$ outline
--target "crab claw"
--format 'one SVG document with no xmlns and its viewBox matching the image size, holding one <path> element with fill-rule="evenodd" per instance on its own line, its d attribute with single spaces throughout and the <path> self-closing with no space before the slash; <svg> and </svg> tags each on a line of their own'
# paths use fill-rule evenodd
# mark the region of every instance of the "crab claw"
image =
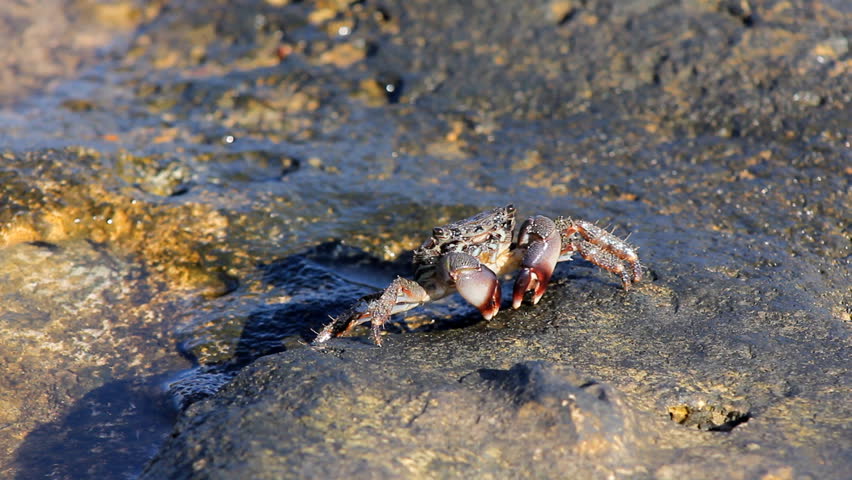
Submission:
<svg viewBox="0 0 852 480">
<path fill-rule="evenodd" d="M 477 307 L 485 319 L 490 320 L 500 309 L 501 289 L 499 281 L 495 273 L 486 266 L 481 264 L 477 258 L 462 252 L 453 252 L 445 255 L 443 259 L 443 269 L 449 280 L 454 283 L 457 290 L 466 301 Z"/>
<path fill-rule="evenodd" d="M 550 218 L 542 216 L 535 216 L 526 220 L 520 229 L 517 243 L 519 248 L 525 248 L 521 269 L 513 288 L 513 308 L 519 308 L 527 291 L 533 290 L 532 303 L 537 304 L 546 289 L 560 255 L 561 245 L 561 236 L 554 222 Z"/>
</svg>

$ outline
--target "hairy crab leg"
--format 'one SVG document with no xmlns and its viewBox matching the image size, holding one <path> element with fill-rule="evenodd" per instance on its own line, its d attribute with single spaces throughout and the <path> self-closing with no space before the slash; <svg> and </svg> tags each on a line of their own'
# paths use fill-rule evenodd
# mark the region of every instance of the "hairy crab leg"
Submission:
<svg viewBox="0 0 852 480">
<path fill-rule="evenodd" d="M 580 241 L 575 244 L 578 246 L 578 251 L 585 259 L 598 266 L 619 276 L 625 289 L 627 291 L 634 280 L 632 273 L 617 256 L 587 241 Z"/>
<path fill-rule="evenodd" d="M 513 292 L 513 308 L 519 308 L 527 291 L 533 290 L 532 303 L 537 304 L 543 295 L 546 289 L 561 252 L 561 236 L 554 221 L 544 216 L 534 216 L 526 220 L 519 230 L 517 246 L 525 249 L 521 265 L 521 270 L 515 282 Z"/>
<path fill-rule="evenodd" d="M 563 242 L 561 254 L 570 258 L 570 253 L 575 251 L 581 254 L 584 259 L 621 277 L 623 286 L 627 291 L 633 283 L 639 282 L 642 278 L 642 267 L 635 248 L 626 241 L 603 229 L 587 221 L 560 218 L 556 220 L 557 227 L 561 232 Z"/>
<path fill-rule="evenodd" d="M 490 320 L 500 310 L 501 288 L 499 280 L 494 272 L 480 262 L 477 258 L 462 252 L 451 252 L 442 257 L 440 267 L 446 281 L 450 286 L 454 285 L 463 298 L 477 308 L 486 320 Z"/>
<path fill-rule="evenodd" d="M 323 343 L 334 337 L 340 336 L 356 326 L 367 322 L 371 322 L 372 335 L 376 344 L 381 346 L 381 331 L 383 326 L 393 314 L 409 310 L 430 300 L 428 293 L 418 283 L 398 276 L 381 294 L 374 294 L 363 297 L 348 311 L 334 319 L 321 330 L 313 342 L 316 345 Z"/>
</svg>

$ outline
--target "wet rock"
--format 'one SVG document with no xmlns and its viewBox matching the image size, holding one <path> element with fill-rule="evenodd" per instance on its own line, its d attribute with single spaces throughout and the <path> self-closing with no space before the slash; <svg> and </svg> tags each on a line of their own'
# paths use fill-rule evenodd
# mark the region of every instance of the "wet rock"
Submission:
<svg viewBox="0 0 852 480">
<path fill-rule="evenodd" d="M 849 40 L 847 37 L 839 36 L 833 36 L 817 44 L 813 50 L 813 54 L 823 58 L 824 59 L 837 60 L 844 56 L 849 50 Z"/>
<path fill-rule="evenodd" d="M 7 47 L 0 55 L 0 105 L 4 106 L 20 102 L 30 93 L 46 88 L 54 78 L 76 75 L 87 66 L 96 62 L 99 49 L 107 47 L 116 40 L 116 35 L 127 35 L 144 20 L 153 18 L 158 12 L 158 2 L 123 1 L 106 3 L 87 0 L 26 0 L 5 3 L 0 14 L 0 36 Z"/>
<path fill-rule="evenodd" d="M 844 284 L 831 260 L 763 248 L 749 235 L 724 233 L 708 236 L 700 225 L 687 226 L 669 216 L 650 216 L 645 228 L 654 228 L 655 244 L 642 249 L 643 260 L 654 272 L 627 294 L 619 288 L 617 280 L 580 261 L 560 266 L 551 287 L 538 306 L 502 312 L 491 322 L 453 318 L 391 336 L 381 348 L 372 346 L 365 328 L 353 332 L 357 338 L 339 339 L 320 350 L 295 347 L 282 354 L 260 358 L 217 394 L 189 407 L 170 442 L 148 468 L 144 478 L 156 478 L 170 472 L 187 479 L 193 475 L 258 476 L 282 474 L 339 478 L 355 475 L 383 477 L 467 475 L 481 471 L 499 478 L 517 469 L 546 477 L 565 475 L 592 477 L 625 474 L 669 478 L 689 467 L 712 478 L 722 470 L 734 478 L 751 478 L 766 471 L 821 477 L 836 477 L 834 467 L 818 462 L 822 455 L 842 456 L 842 434 L 832 422 L 849 414 L 836 385 L 844 383 L 847 345 L 824 340 L 842 335 L 842 317 L 832 313 Z M 269 281 L 286 288 L 293 278 L 304 278 L 306 287 L 322 274 L 292 275 L 283 269 Z M 337 271 L 359 270 L 357 257 L 341 256 L 327 264 Z M 838 410 L 821 420 L 803 423 L 826 402 Z M 784 439 L 790 429 L 814 447 L 805 449 Z M 812 375 L 815 364 L 842 377 Z M 335 258 L 332 251 L 315 252 L 316 258 Z M 282 424 L 266 425 L 274 410 Z M 280 435 L 281 431 L 296 431 L 298 440 Z M 749 455 L 739 455 L 744 444 L 749 445 Z M 223 453 L 237 447 L 239 457 Z M 828 294 L 827 303 L 814 296 Z"/>
<path fill-rule="evenodd" d="M 170 160 L 166 158 L 146 157 L 138 157 L 122 151 L 117 161 L 118 174 L 126 181 L 137 186 L 142 190 L 153 195 L 162 196 L 171 196 L 188 192 L 188 183 L 190 179 L 190 174 L 187 168 L 180 161 Z"/>
<path fill-rule="evenodd" d="M 234 377 L 234 374 L 226 371 L 219 371 L 212 369 L 196 369 L 187 372 L 179 378 L 168 383 L 168 394 L 179 411 L 183 411 L 191 405 L 215 394 Z"/>
<path fill-rule="evenodd" d="M 178 193 L 186 174 L 184 168 L 173 163 L 162 169 L 160 159 L 149 157 L 139 158 L 119 153 L 119 160 L 109 167 L 99 151 L 74 148 L 64 150 L 49 150 L 33 152 L 23 155 L 7 154 L 0 175 L 8 179 L 0 190 L 0 198 L 6 207 L 0 214 L 4 228 L 0 232 L 0 246 L 12 246 L 25 242 L 41 241 L 55 243 L 84 239 L 115 247 L 124 254 L 141 256 L 156 271 L 183 288 L 228 290 L 217 285 L 230 282 L 227 275 L 206 260 L 203 254 L 205 240 L 220 240 L 228 219 L 196 203 L 177 208 L 184 211 L 180 215 L 168 205 L 148 201 L 135 191 L 128 191 L 122 182 L 133 182 L 133 190 L 144 184 L 153 193 L 174 195 Z M 192 218 L 191 224 L 202 228 L 193 233 L 186 230 L 188 218 Z"/>
<path fill-rule="evenodd" d="M 224 184 L 275 181 L 287 175 L 293 174 L 300 169 L 302 163 L 299 159 L 269 151 L 257 150 L 234 149 L 235 151 L 219 154 L 208 154 L 197 157 L 205 162 L 218 166 L 216 178 L 210 180 Z"/>
<path fill-rule="evenodd" d="M 634 413 L 617 392 L 567 369 L 540 362 L 523 363 L 506 370 L 478 370 L 457 379 L 428 375 L 411 386 L 407 371 L 369 368 L 374 352 L 344 352 L 342 358 L 309 351 L 264 358 L 239 375 L 214 401 L 195 405 L 187 413 L 169 447 L 185 451 L 185 457 L 162 456 L 154 460 L 141 478 L 190 478 L 194 475 L 314 478 L 341 478 L 352 475 L 385 478 L 420 476 L 470 475 L 502 477 L 521 470 L 531 476 L 587 475 L 625 464 L 634 454 L 635 435 L 639 433 Z M 242 461 L 232 463 L 220 448 L 239 447 Z M 329 442 L 315 441 L 330 434 Z M 201 429 L 189 427 L 201 421 Z"/>
<path fill-rule="evenodd" d="M 73 112 L 86 112 L 94 110 L 97 106 L 94 102 L 84 99 L 70 99 L 72 100 L 67 100 L 62 103 L 63 107 Z"/>
<path fill-rule="evenodd" d="M 152 369 L 162 371 L 187 367 L 187 362 L 174 355 L 171 333 L 162 323 L 175 312 L 171 289 L 179 285 L 189 294 L 186 300 L 228 284 L 229 277 L 201 259 L 199 238 L 184 229 L 205 215 L 200 210 L 188 209 L 182 221 L 172 208 L 155 202 L 121 178 L 120 169 L 97 150 L 70 148 L 15 154 L 6 151 L 0 171 L 0 204 L 4 205 L 0 213 L 0 301 L 2 305 L 0 336 L 4 384 L 0 388 L 8 414 L 5 418 L 8 436 L 0 444 L 5 451 L 19 448 L 21 475 L 36 478 L 50 474 L 67 479 L 86 469 L 55 458 L 62 449 L 39 453 L 43 432 L 76 432 L 90 426 L 99 435 L 83 435 L 75 448 L 121 450 L 125 448 L 108 442 L 125 443 L 133 436 L 122 429 L 151 414 L 150 409 L 130 406 L 137 389 L 116 389 L 117 395 L 97 398 L 97 411 L 108 411 L 111 417 L 70 413 L 69 407 L 80 413 L 84 396 L 113 382 L 148 376 Z M 90 471 L 107 476 L 122 476 L 140 467 L 122 455 L 119 461 L 115 457 L 89 458 Z M 166 422 L 150 420 L 136 446 L 141 450 L 158 441 Z M 145 398 L 156 397 L 156 388 L 140 380 L 137 386 Z M 66 464 L 47 473 L 45 465 Z M 35 432 L 36 425 L 44 425 L 44 431 Z M 112 407 L 127 402 L 123 410 Z"/>
<path fill-rule="evenodd" d="M 572 0 L 555 0 L 550 2 L 548 14 L 550 20 L 558 24 L 562 24 L 570 20 L 577 10 L 577 4 Z"/>
<path fill-rule="evenodd" d="M 801 92 L 796 92 L 793 96 L 793 100 L 800 103 L 805 106 L 812 107 L 817 107 L 823 103 L 823 98 L 819 95 L 813 92 L 809 91 L 803 91 Z"/>
<path fill-rule="evenodd" d="M 246 439 L 217 408 L 260 424 L 250 406 L 268 366 L 281 362 L 277 379 L 306 381 L 266 389 L 295 406 L 299 392 L 314 392 L 344 412 L 355 397 L 367 406 L 353 421 L 327 406 L 306 435 L 284 440 L 296 452 L 325 451 L 342 458 L 366 444 L 360 477 L 397 472 L 468 472 L 477 463 L 502 474 L 512 467 L 481 449 L 448 451 L 435 432 L 457 435 L 430 414 L 430 410 L 466 426 L 474 414 L 494 421 L 499 431 L 477 424 L 458 436 L 460 446 L 488 433 L 495 454 L 553 478 L 546 465 L 529 465 L 535 449 L 513 451 L 500 441 L 569 440 L 540 453 L 560 466 L 574 459 L 578 476 L 685 478 L 842 478 L 849 469 L 846 434 L 849 374 L 848 104 L 848 16 L 843 2 L 725 1 L 533 2 L 187 0 L 161 9 L 134 2 L 74 2 L 82 8 L 116 4 L 102 16 L 129 27 L 143 14 L 127 50 L 118 38 L 97 66 L 70 80 L 56 79 L 39 95 L 0 112 L 4 140 L 0 176 L 0 265 L 21 291 L 2 296 L 9 313 L 2 350 L 4 433 L 5 477 L 131 476 L 144 454 L 106 458 L 84 452 L 148 452 L 155 432 L 150 411 L 116 405 L 155 400 L 128 392 L 122 374 L 170 384 L 149 375 L 187 368 L 182 353 L 199 367 L 174 384 L 188 415 L 153 469 L 179 465 L 186 445 L 209 445 L 216 457 L 190 452 L 198 472 L 237 465 L 253 443 L 219 444 L 221 438 Z M 647 280 L 625 295 L 615 280 L 580 260 L 561 266 L 540 306 L 502 312 L 489 324 L 455 296 L 388 324 L 384 348 L 373 348 L 363 328 L 319 353 L 306 347 L 312 331 L 358 296 L 383 287 L 395 274 L 411 274 L 406 255 L 435 226 L 511 201 L 522 213 L 577 216 L 630 233 L 649 269 Z M 79 71 L 91 57 L 63 57 L 102 44 L 101 30 L 31 9 L 16 21 L 26 1 L 0 13 L 0 34 L 11 46 L 0 94 L 36 89 L 47 76 Z M 403 405 L 411 426 L 394 419 L 373 379 Z M 285 453 L 234 468 L 253 469 L 299 462 Z M 283 433 L 256 428 L 254 434 L 275 453 Z M 399 439 L 403 449 L 375 454 L 384 437 Z M 322 372 L 320 386 L 297 370 L 301 362 Z M 359 467 L 315 463 L 317 475 Z M 63 439 L 76 439 L 72 463 L 58 446 Z M 599 432 L 611 432 L 624 448 L 595 440 Z M 585 395 L 599 388 L 580 379 L 597 381 L 609 404 Z M 253 361 L 259 361 L 218 394 L 219 386 Z M 419 458 L 418 420 L 427 421 L 422 452 Z M 133 443 L 135 425 L 144 425 L 144 447 Z M 340 255 L 341 245 L 356 246 L 360 255 Z M 440 403 L 410 400 L 433 393 Z M 332 371 L 350 384 L 333 387 Z M 335 446 L 338 431 L 351 443 Z M 333 248 L 313 249 L 333 239 Z"/>
<path fill-rule="evenodd" d="M 150 384 L 132 379 L 147 375 L 149 367 L 175 368 L 177 363 L 164 345 L 169 343 L 156 307 L 160 303 L 159 292 L 146 282 L 144 269 L 92 242 L 64 242 L 60 246 L 43 242 L 23 243 L 3 248 L 0 258 L 0 300 L 0 361 L 3 371 L 0 387 L 6 436 L 0 444 L 4 450 L 17 449 L 19 468 L 36 478 L 51 474 L 60 478 L 71 478 L 86 470 L 107 475 L 121 475 L 136 468 L 130 458 L 158 443 L 168 419 L 138 421 L 151 413 L 150 402 L 157 396 Z M 77 457 L 94 448 L 113 453 L 98 458 L 70 461 L 61 457 L 73 449 Z M 103 396 L 91 394 L 113 382 L 135 384 L 133 389 L 115 388 Z M 88 395 L 93 395 L 73 414 L 65 408 L 74 405 Z M 117 452 L 126 452 L 132 437 L 136 442 L 129 457 Z M 67 440 L 60 449 L 55 443 L 59 437 Z"/>
<path fill-rule="evenodd" d="M 360 250 L 333 241 L 259 266 L 263 291 L 244 298 L 225 297 L 212 302 L 204 314 L 198 311 L 176 331 L 181 353 L 204 368 L 194 372 L 189 376 L 200 376 L 201 392 L 209 392 L 205 375 L 213 372 L 231 374 L 259 357 L 294 348 L 301 348 L 311 341 L 329 317 L 343 312 L 355 301 L 373 288 L 389 283 L 393 277 L 394 268 L 400 268 L 400 264 L 379 261 Z M 182 398 L 193 398 L 189 393 L 175 392 Z M 194 381 L 186 377 L 183 385 L 190 385 Z M 177 402 L 185 404 L 192 403 L 179 398 Z"/>
<path fill-rule="evenodd" d="M 148 2 L 144 3 L 133 0 L 125 0 L 113 1 L 106 3 L 89 0 L 76 0 L 74 7 L 80 13 L 94 19 L 100 24 L 128 29 L 134 28 L 145 19 L 153 18 L 159 11 L 160 7 L 159 2 Z"/>
<path fill-rule="evenodd" d="M 16 453 L 19 474 L 13 478 L 51 478 L 72 479 L 96 476 L 102 478 L 128 478 L 138 475 L 140 459 L 148 456 L 151 449 L 162 441 L 163 432 L 174 421 L 156 385 L 161 378 L 141 376 L 135 378 L 107 380 L 103 385 L 89 389 L 77 402 L 69 402 L 64 415 L 57 421 L 51 421 L 51 417 L 41 417 L 39 424 L 23 440 Z"/>
<path fill-rule="evenodd" d="M 366 49 L 364 45 L 341 44 L 333 47 L 327 50 L 317 57 L 316 63 L 320 65 L 329 64 L 339 68 L 346 68 L 366 58 Z"/>
<path fill-rule="evenodd" d="M 749 413 L 736 410 L 729 410 L 725 408 L 720 408 L 712 405 L 706 406 L 705 405 L 694 407 L 683 405 L 680 405 L 667 408 L 673 421 L 682 425 L 695 427 L 706 430 L 715 431 L 729 431 L 744 422 L 748 421 Z"/>
</svg>

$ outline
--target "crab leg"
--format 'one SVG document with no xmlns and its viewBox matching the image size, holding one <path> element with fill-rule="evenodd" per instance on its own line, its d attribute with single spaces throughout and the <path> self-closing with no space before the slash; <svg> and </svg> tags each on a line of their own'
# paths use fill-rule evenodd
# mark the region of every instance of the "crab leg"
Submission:
<svg viewBox="0 0 852 480">
<path fill-rule="evenodd" d="M 381 346 L 381 329 L 393 314 L 406 311 L 430 300 L 430 296 L 418 283 L 398 276 L 381 294 L 374 294 L 363 297 L 349 311 L 334 319 L 320 331 L 313 343 L 320 344 L 345 333 L 354 327 L 369 321 L 372 325 L 372 335 L 377 345 Z"/>
<path fill-rule="evenodd" d="M 560 218 L 556 220 L 557 228 L 561 231 L 563 241 L 562 250 L 562 259 L 569 259 L 572 252 L 576 251 L 582 255 L 584 259 L 619 276 L 626 291 L 634 283 L 639 282 L 642 278 L 642 268 L 634 247 L 629 244 L 624 240 L 593 224 L 582 220 L 575 220 Z"/>
<path fill-rule="evenodd" d="M 546 289 L 561 252 L 561 236 L 554 221 L 544 216 L 535 216 L 527 219 L 521 227 L 518 236 L 518 247 L 525 249 L 521 265 L 521 270 L 514 285 L 513 294 L 513 308 L 517 309 L 521 305 L 525 293 L 530 290 L 534 291 L 532 299 L 534 305 L 538 303 Z"/>
<path fill-rule="evenodd" d="M 463 298 L 477 308 L 486 320 L 490 320 L 500 310 L 501 290 L 499 281 L 495 273 L 485 265 L 481 264 L 477 258 L 462 252 L 451 252 L 442 257 L 440 267 L 448 286 L 454 285 Z"/>
</svg>

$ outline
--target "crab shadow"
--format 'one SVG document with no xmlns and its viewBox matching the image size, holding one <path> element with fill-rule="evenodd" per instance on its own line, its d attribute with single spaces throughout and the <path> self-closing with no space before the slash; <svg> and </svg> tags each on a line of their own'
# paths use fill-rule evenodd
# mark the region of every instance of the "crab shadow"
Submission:
<svg viewBox="0 0 852 480">
<path fill-rule="evenodd" d="M 342 314 L 364 296 L 380 292 L 398 276 L 409 276 L 412 272 L 412 253 L 408 252 L 391 261 L 382 260 L 361 249 L 336 241 L 324 243 L 297 254 L 259 266 L 264 283 L 291 297 L 290 302 L 257 310 L 249 316 L 237 349 L 241 361 L 257 358 L 257 354 L 282 350 L 280 338 L 296 335 L 305 343 L 311 343 L 318 331 L 334 317 Z M 407 313 L 394 316 L 383 328 L 395 333 L 462 328 L 478 321 L 475 310 L 458 300 L 442 301 L 421 306 Z M 363 340 L 370 344 L 368 327 L 355 327 L 348 338 Z M 432 318 L 428 322 L 406 323 L 406 316 L 419 314 Z"/>
<path fill-rule="evenodd" d="M 382 291 L 397 276 L 409 276 L 412 272 L 412 253 L 408 252 L 393 261 L 382 260 L 361 249 L 335 241 L 321 244 L 299 253 L 258 266 L 262 274 L 263 283 L 290 297 L 289 302 L 259 308 L 248 316 L 236 349 L 235 362 L 241 366 L 262 356 L 286 350 L 281 338 L 298 338 L 303 345 L 312 342 L 319 330 L 329 322 L 330 318 L 343 313 L 363 296 Z M 476 308 L 464 301 L 457 293 L 446 298 L 420 306 L 404 314 L 395 315 L 383 328 L 392 333 L 410 333 L 467 328 L 485 322 Z M 580 280 L 619 288 L 618 284 L 593 273 L 597 269 L 590 263 L 580 259 L 567 268 L 559 266 L 552 280 L 554 285 Z M 354 328 L 347 339 L 372 344 L 367 325 Z M 502 308 L 510 311 L 512 282 L 503 280 Z"/>
<path fill-rule="evenodd" d="M 238 342 L 232 365 L 244 365 L 262 356 L 284 351 L 289 347 L 281 339 L 298 339 L 299 344 L 306 345 L 313 341 L 317 332 L 335 316 L 342 314 L 362 297 L 381 291 L 389 285 L 396 276 L 409 276 L 412 272 L 412 253 L 403 254 L 393 261 L 382 260 L 361 249 L 335 241 L 321 244 L 296 254 L 259 265 L 263 283 L 291 299 L 286 303 L 262 306 L 248 315 Z M 466 328 L 483 321 L 476 309 L 463 301 L 457 294 L 448 298 L 424 305 L 403 314 L 396 315 L 383 327 L 393 333 L 408 333 Z M 371 344 L 368 326 L 358 326 L 347 337 L 350 341 Z M 415 317 L 417 321 L 407 322 L 406 317 Z"/>
<path fill-rule="evenodd" d="M 171 429 L 174 421 L 174 411 L 168 407 L 160 385 L 164 378 L 156 376 L 111 381 L 91 391 L 72 405 L 66 414 L 55 421 L 44 423 L 29 433 L 17 450 L 13 462 L 18 471 L 14 479 L 23 480 L 47 478 L 67 479 L 90 478 L 135 478 L 142 470 L 146 462 L 156 451 Z"/>
</svg>

